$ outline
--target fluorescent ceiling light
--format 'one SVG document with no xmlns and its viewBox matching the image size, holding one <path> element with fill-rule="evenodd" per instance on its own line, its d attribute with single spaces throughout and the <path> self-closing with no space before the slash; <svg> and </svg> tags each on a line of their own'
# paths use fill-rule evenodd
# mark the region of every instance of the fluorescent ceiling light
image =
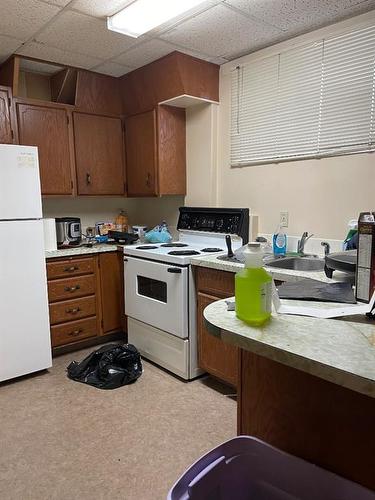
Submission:
<svg viewBox="0 0 375 500">
<path fill-rule="evenodd" d="M 189 10 L 206 0 L 135 0 L 135 1 L 114 15 L 107 18 L 107 26 L 109 30 L 115 31 L 136 38 L 148 31 Z"/>
</svg>

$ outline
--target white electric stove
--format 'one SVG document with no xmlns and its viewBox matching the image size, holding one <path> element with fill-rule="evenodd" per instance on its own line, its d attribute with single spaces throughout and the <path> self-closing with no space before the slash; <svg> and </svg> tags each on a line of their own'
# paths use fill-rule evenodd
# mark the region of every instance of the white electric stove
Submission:
<svg viewBox="0 0 375 500">
<path fill-rule="evenodd" d="M 128 317 L 128 341 L 136 346 L 143 356 L 187 380 L 194 378 L 201 373 L 197 361 L 196 304 L 194 277 L 190 264 L 192 259 L 205 255 L 223 255 L 227 250 L 225 239 L 226 235 L 231 235 L 233 251 L 248 242 L 249 220 L 249 209 L 233 209 L 181 207 L 177 228 L 179 233 L 179 240 L 165 244 L 137 244 L 124 246 L 125 312 Z"/>
</svg>

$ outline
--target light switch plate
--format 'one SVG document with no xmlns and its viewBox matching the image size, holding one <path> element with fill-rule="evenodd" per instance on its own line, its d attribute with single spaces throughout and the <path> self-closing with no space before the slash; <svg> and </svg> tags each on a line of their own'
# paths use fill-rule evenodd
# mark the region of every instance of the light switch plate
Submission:
<svg viewBox="0 0 375 500">
<path fill-rule="evenodd" d="M 280 226 L 283 227 L 288 227 L 289 219 L 289 213 L 286 211 L 282 211 L 284 212 L 280 212 Z"/>
</svg>

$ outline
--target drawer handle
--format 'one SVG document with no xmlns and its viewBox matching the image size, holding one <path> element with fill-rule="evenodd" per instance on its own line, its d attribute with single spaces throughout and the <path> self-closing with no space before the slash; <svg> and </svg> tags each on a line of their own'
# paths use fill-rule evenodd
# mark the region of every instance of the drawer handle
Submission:
<svg viewBox="0 0 375 500">
<path fill-rule="evenodd" d="M 79 267 L 77 266 L 70 266 L 72 267 L 68 267 L 64 269 L 64 272 L 72 272 L 76 270 L 79 270 Z"/>
<path fill-rule="evenodd" d="M 83 332 L 83 329 L 77 329 L 79 330 L 75 330 L 69 333 L 68 336 L 74 336 L 74 337 L 79 335 L 79 334 Z"/>
<path fill-rule="evenodd" d="M 65 290 L 67 292 L 73 292 L 80 289 L 80 285 L 76 285 L 76 286 L 69 287 L 65 287 L 64 291 Z"/>
<path fill-rule="evenodd" d="M 91 184 L 91 177 L 90 173 L 86 173 L 86 184 L 89 185 Z"/>
<path fill-rule="evenodd" d="M 82 311 L 81 310 L 78 306 L 77 308 L 67 309 L 66 308 L 66 313 L 75 314 L 78 312 Z"/>
</svg>

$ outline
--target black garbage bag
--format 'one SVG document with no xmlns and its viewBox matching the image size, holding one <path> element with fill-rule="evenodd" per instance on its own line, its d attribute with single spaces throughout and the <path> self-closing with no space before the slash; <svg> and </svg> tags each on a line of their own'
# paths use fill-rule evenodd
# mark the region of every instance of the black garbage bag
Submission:
<svg viewBox="0 0 375 500">
<path fill-rule="evenodd" d="M 70 379 L 91 385 L 101 389 L 114 389 L 131 383 L 137 380 L 142 374 L 142 368 L 141 357 L 135 346 L 131 344 L 111 344 L 102 347 L 96 350 L 80 362 L 72 361 L 67 368 L 67 374 Z"/>
</svg>

